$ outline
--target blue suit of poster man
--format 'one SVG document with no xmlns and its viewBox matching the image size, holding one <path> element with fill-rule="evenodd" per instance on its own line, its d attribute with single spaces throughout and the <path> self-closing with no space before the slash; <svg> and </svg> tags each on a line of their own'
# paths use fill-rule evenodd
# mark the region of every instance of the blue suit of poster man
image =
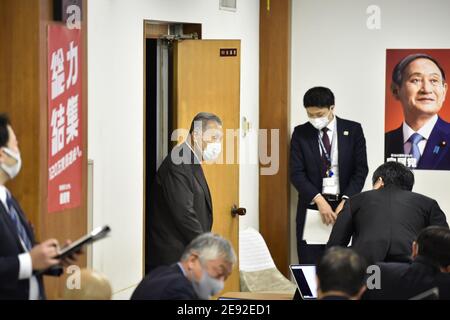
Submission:
<svg viewBox="0 0 450 320">
<path fill-rule="evenodd" d="M 404 117 L 404 121 L 398 129 L 385 133 L 385 159 L 395 158 L 404 155 L 410 159 L 412 166 L 417 169 L 450 170 L 450 124 L 438 116 L 446 97 L 447 85 L 444 70 L 434 58 L 425 54 L 413 54 L 406 57 L 397 64 L 393 72 L 391 89 L 394 96 L 402 105 Z"/>
</svg>

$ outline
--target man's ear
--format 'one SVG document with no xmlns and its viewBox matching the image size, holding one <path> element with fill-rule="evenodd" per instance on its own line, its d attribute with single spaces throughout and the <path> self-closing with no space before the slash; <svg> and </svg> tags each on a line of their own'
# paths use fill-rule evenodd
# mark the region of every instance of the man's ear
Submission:
<svg viewBox="0 0 450 320">
<path fill-rule="evenodd" d="M 3 163 L 6 161 L 7 154 L 4 152 L 3 148 L 0 148 L 0 162 Z"/>
<path fill-rule="evenodd" d="M 445 81 L 444 86 L 444 90 L 443 103 L 445 101 L 448 88 L 448 85 Z"/>
<path fill-rule="evenodd" d="M 393 83 L 392 83 L 391 87 L 391 91 L 396 100 L 400 100 L 399 95 L 399 91 L 400 89 L 398 85 Z"/>
<path fill-rule="evenodd" d="M 419 247 L 417 242 L 415 240 L 412 245 L 412 259 L 414 260 L 418 255 Z"/>
</svg>

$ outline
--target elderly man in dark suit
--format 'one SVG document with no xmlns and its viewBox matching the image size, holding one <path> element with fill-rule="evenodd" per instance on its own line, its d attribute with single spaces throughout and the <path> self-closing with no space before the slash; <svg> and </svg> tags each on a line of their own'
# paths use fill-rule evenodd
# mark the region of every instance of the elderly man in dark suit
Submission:
<svg viewBox="0 0 450 320">
<path fill-rule="evenodd" d="M 402 105 L 404 116 L 404 123 L 397 129 L 385 134 L 385 159 L 405 158 L 410 167 L 418 169 L 450 170 L 450 125 L 438 116 L 445 100 L 448 87 L 446 81 L 445 72 L 436 59 L 426 54 L 412 54 L 401 60 L 393 70 L 391 90 L 394 96 Z"/>
<path fill-rule="evenodd" d="M 306 212 L 308 208 L 319 210 L 323 223 L 328 225 L 334 223 L 337 215 L 348 198 L 360 192 L 364 185 L 368 172 L 366 145 L 362 128 L 359 123 L 339 118 L 334 115 L 334 95 L 330 89 L 322 87 L 316 87 L 307 91 L 304 97 L 304 104 L 310 121 L 302 125 L 296 127 L 292 135 L 290 157 L 290 174 L 291 182 L 298 191 L 297 222 L 297 246 L 299 261 L 303 263 L 316 263 L 325 250 L 325 245 L 307 243 L 303 239 Z"/>
<path fill-rule="evenodd" d="M 382 165 L 374 172 L 373 177 L 374 190 L 361 193 L 349 199 L 344 208 L 338 217 L 331 233 L 327 246 L 347 246 L 352 238 L 352 247 L 370 263 L 383 262 L 410 262 L 412 244 L 421 230 L 429 226 L 442 226 L 448 228 L 446 217 L 435 200 L 420 194 L 412 192 L 414 181 L 413 172 L 402 164 L 395 162 L 389 162 Z"/>
<path fill-rule="evenodd" d="M 211 231 L 213 222 L 213 211 L 211 194 L 201 165 L 204 160 L 209 161 L 216 160 L 221 151 L 222 133 L 222 122 L 216 115 L 208 113 L 200 113 L 193 119 L 188 138 L 185 142 L 173 149 L 163 162 L 158 170 L 152 187 L 150 205 L 148 217 L 150 226 L 147 235 L 147 271 L 162 265 L 170 265 L 178 261 L 185 248 L 194 238 L 203 233 Z"/>
<path fill-rule="evenodd" d="M 217 294 L 223 290 L 224 283 L 232 271 L 233 266 L 236 262 L 236 255 L 229 241 L 217 235 L 209 233 L 205 233 L 194 239 L 186 248 L 179 262 L 169 266 L 161 266 L 152 271 L 143 279 L 134 292 L 131 298 L 133 300 L 206 300 Z"/>
</svg>

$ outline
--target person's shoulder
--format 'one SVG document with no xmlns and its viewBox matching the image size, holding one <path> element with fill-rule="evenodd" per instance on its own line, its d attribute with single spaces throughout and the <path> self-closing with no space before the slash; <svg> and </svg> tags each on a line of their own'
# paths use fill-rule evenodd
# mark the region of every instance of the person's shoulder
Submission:
<svg viewBox="0 0 450 320">
<path fill-rule="evenodd" d="M 342 125 L 346 126 L 347 127 L 361 127 L 361 123 L 351 120 L 338 117 L 336 117 L 336 121 Z"/>
<path fill-rule="evenodd" d="M 432 198 L 417 192 L 406 190 L 398 189 L 398 192 L 412 199 L 416 199 L 422 203 L 430 204 L 436 202 L 436 200 Z"/>
<path fill-rule="evenodd" d="M 294 133 L 297 132 L 305 132 L 310 131 L 315 128 L 308 122 L 305 122 L 305 123 L 298 125 L 294 128 Z"/>
<path fill-rule="evenodd" d="M 379 195 L 378 194 L 377 190 L 368 190 L 359 193 L 351 197 L 350 200 L 357 201 L 361 201 L 368 197 L 373 197 L 377 195 Z"/>
<path fill-rule="evenodd" d="M 385 136 L 387 139 L 395 137 L 399 135 L 400 134 L 402 134 L 402 126 L 399 127 L 399 128 L 389 131 L 385 133 Z"/>
<path fill-rule="evenodd" d="M 437 122 L 436 125 L 437 126 L 438 126 L 440 130 L 444 131 L 447 135 L 450 135 L 450 123 L 446 122 L 446 121 L 439 117 Z"/>
</svg>

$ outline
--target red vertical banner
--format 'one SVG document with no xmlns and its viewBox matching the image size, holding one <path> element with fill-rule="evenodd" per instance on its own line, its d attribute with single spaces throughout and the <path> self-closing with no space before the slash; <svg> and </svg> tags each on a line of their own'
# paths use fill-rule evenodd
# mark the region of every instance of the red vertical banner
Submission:
<svg viewBox="0 0 450 320">
<path fill-rule="evenodd" d="M 50 25 L 48 29 L 48 201 L 48 212 L 57 212 L 67 209 L 77 208 L 81 205 L 82 183 L 82 163 L 84 152 L 82 141 L 82 56 L 81 30 L 77 29 L 70 29 L 62 25 Z"/>
</svg>

